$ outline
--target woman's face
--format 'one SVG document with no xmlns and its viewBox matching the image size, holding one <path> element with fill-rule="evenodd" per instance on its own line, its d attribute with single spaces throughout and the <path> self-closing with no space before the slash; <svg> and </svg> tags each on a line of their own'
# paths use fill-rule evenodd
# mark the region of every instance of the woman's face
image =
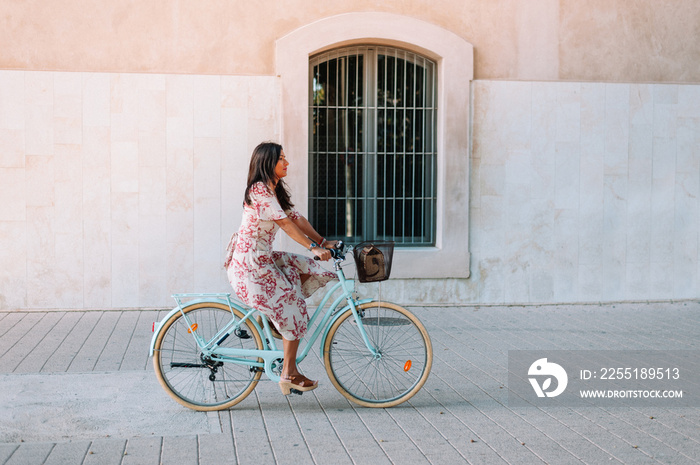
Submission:
<svg viewBox="0 0 700 465">
<path fill-rule="evenodd" d="M 286 158 L 283 150 L 282 150 L 278 161 L 275 167 L 275 175 L 277 180 L 281 179 L 287 176 L 287 167 L 289 163 Z"/>
</svg>

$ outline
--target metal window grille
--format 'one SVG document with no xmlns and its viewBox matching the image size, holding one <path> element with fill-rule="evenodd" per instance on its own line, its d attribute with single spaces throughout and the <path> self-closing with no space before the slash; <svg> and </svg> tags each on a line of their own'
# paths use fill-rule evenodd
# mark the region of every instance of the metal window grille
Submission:
<svg viewBox="0 0 700 465">
<path fill-rule="evenodd" d="M 394 48 L 363 46 L 335 50 L 313 57 L 310 61 L 309 210 L 312 223 L 324 237 L 347 240 L 353 242 L 378 239 L 395 241 L 398 246 L 425 246 L 435 244 L 436 187 L 436 68 L 434 62 L 414 53 Z"/>
</svg>

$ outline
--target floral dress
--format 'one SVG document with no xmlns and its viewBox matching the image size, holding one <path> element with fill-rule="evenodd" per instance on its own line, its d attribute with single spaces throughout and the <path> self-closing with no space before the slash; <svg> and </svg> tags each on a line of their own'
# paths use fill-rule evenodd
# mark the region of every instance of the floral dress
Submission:
<svg viewBox="0 0 700 465">
<path fill-rule="evenodd" d="M 326 270 L 311 258 L 296 254 L 271 250 L 273 242 L 279 227 L 275 221 L 286 218 L 296 219 L 302 216 L 294 209 L 283 211 L 275 195 L 268 190 L 264 183 L 260 182 L 251 187 L 250 192 L 251 205 L 244 205 L 242 224 L 237 232 L 233 235 L 229 244 L 226 263 L 228 278 L 237 296 L 246 304 L 259 310 L 271 320 L 285 339 L 298 340 L 306 333 L 309 317 L 307 311 L 305 299 L 337 276 Z M 310 275 L 302 286 L 300 275 Z"/>
</svg>

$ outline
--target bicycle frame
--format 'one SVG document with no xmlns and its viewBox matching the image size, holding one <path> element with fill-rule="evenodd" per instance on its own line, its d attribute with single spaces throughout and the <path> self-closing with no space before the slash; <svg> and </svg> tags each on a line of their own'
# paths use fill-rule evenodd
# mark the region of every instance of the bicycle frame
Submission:
<svg viewBox="0 0 700 465">
<path fill-rule="evenodd" d="M 241 364 L 263 370 L 269 379 L 279 383 L 280 378 L 273 368 L 274 363 L 283 359 L 283 351 L 278 348 L 273 337 L 267 318 L 262 318 L 262 328 L 253 316 L 258 310 L 244 306 L 231 300 L 230 293 L 200 293 L 196 294 L 174 294 L 173 297 L 179 305 L 163 318 L 155 330 L 149 354 L 153 356 L 156 339 L 165 322 L 178 312 L 182 314 L 188 326 L 193 326 L 183 308 L 197 303 L 214 302 L 227 305 L 231 311 L 232 317 L 230 322 L 208 341 L 203 340 L 195 329 L 191 333 L 204 355 L 221 362 Z M 328 329 L 332 326 L 333 322 L 349 309 L 352 311 L 359 331 L 367 347 L 374 356 L 378 356 L 377 351 L 369 340 L 358 311 L 360 305 L 373 301 L 373 299 L 358 299 L 353 298 L 354 280 L 347 280 L 340 265 L 342 259 L 335 259 L 335 269 L 339 282 L 334 284 L 326 293 L 309 320 L 308 328 L 311 328 L 330 299 L 338 290 L 342 290 L 341 294 L 335 298 L 311 336 L 303 338 L 307 341 L 297 357 L 297 364 L 305 359 L 318 337 L 322 334 L 321 347 L 322 352 Z M 240 349 L 219 347 L 221 343 L 235 332 L 242 322 L 247 320 L 259 332 L 264 349 Z M 244 316 L 240 319 L 235 318 L 233 308 L 239 310 Z M 183 306 L 182 299 L 196 299 L 187 301 Z M 337 308 L 345 300 L 347 305 Z M 263 359 L 262 363 L 256 359 Z"/>
</svg>

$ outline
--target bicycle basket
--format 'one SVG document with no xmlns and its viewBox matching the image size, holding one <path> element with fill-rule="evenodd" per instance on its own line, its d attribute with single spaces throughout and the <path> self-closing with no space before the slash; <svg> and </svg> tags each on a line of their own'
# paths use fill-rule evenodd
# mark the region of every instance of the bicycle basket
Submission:
<svg viewBox="0 0 700 465">
<path fill-rule="evenodd" d="M 362 283 L 377 282 L 389 279 L 391 268 L 394 246 L 394 242 L 388 241 L 365 241 L 355 246 L 353 250 L 354 257 L 357 270 L 357 278 Z"/>
</svg>

